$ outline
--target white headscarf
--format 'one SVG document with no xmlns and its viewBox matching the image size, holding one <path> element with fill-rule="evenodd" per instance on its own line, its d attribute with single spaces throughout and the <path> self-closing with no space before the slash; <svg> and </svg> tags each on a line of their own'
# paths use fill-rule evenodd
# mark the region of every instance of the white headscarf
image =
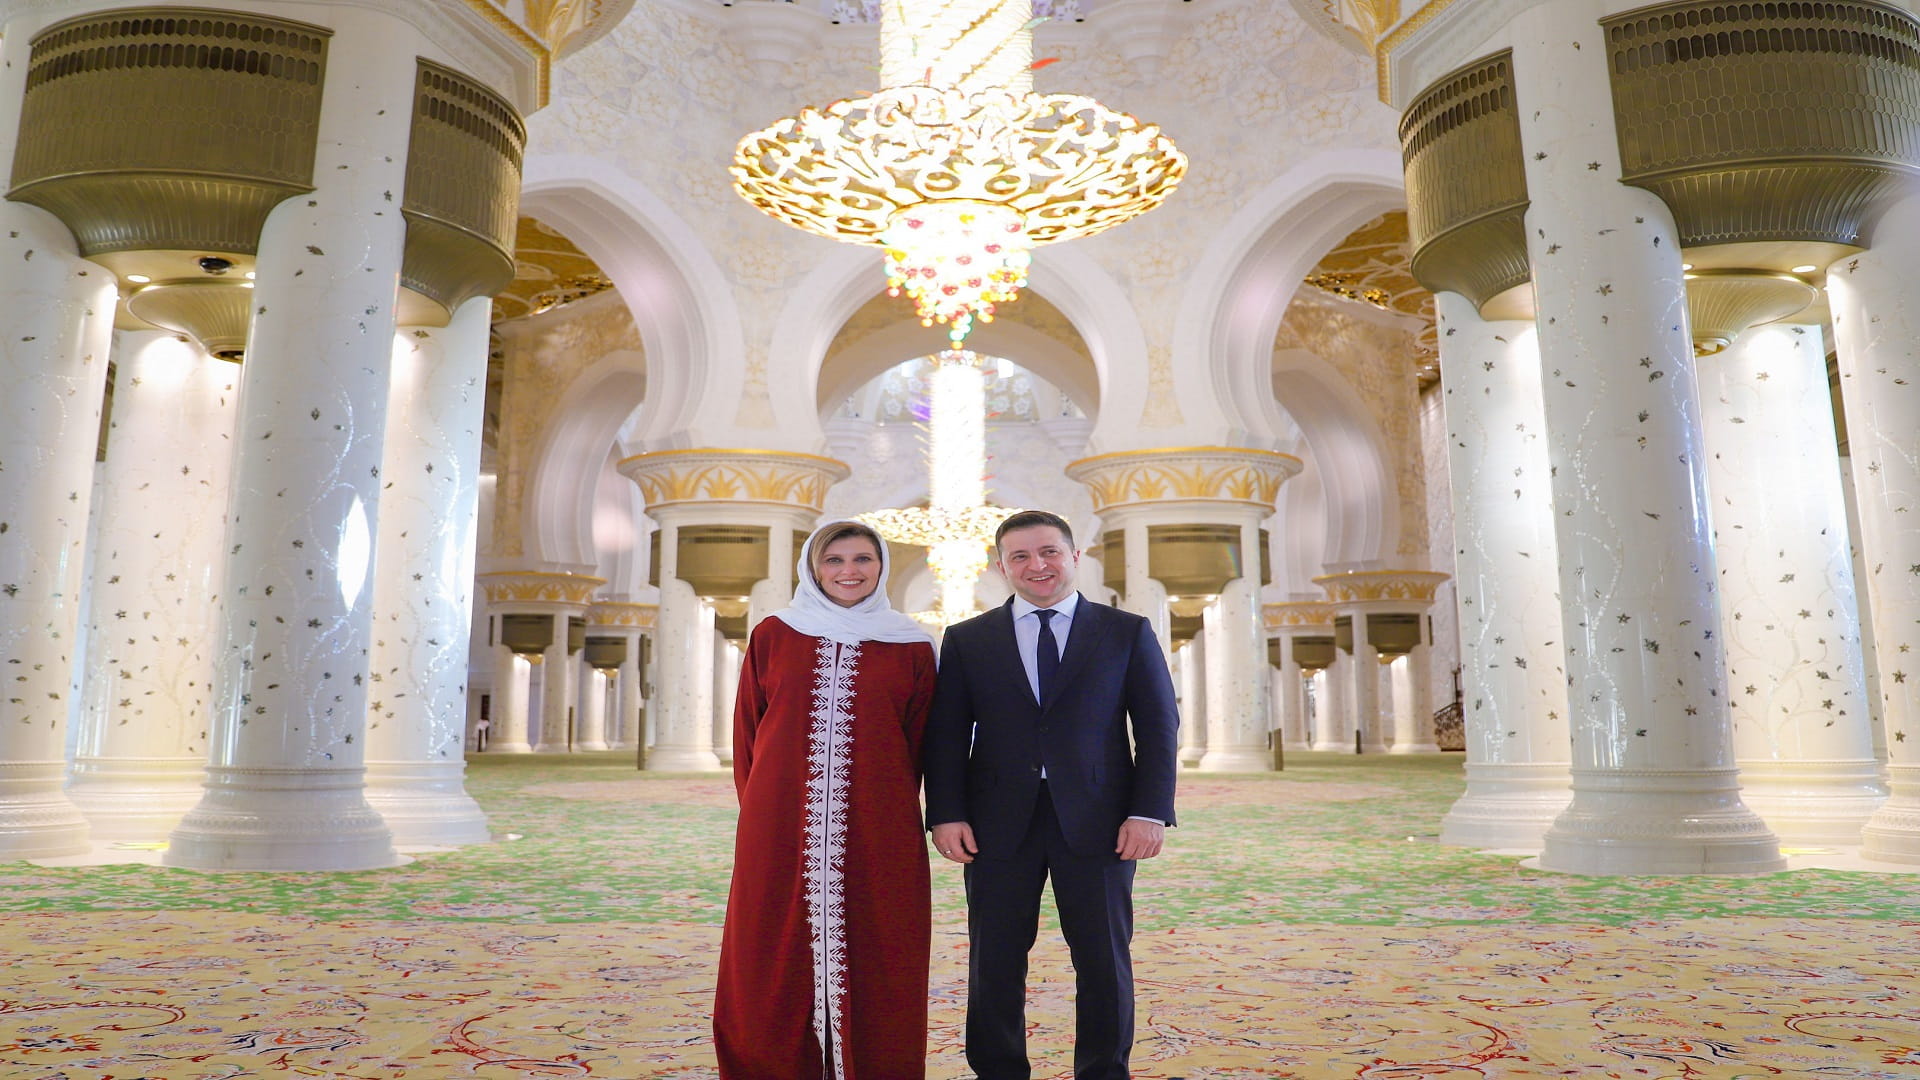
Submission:
<svg viewBox="0 0 1920 1080">
<path fill-rule="evenodd" d="M 828 530 L 851 522 L 835 521 L 824 524 L 809 537 L 799 553 L 796 571 L 796 591 L 791 605 L 770 615 L 801 633 L 850 645 L 871 641 L 899 643 L 932 642 L 931 634 L 911 617 L 892 609 L 887 595 L 888 563 L 885 544 L 879 545 L 880 572 L 873 592 L 851 607 L 842 607 L 825 594 L 815 579 L 811 554 L 816 540 Z"/>
</svg>

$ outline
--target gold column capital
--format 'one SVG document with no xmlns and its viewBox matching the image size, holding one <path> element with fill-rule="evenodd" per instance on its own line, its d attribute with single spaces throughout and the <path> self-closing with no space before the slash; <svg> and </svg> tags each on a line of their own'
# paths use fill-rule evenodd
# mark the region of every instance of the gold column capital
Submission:
<svg viewBox="0 0 1920 1080">
<path fill-rule="evenodd" d="M 1303 468 L 1300 459 L 1289 454 L 1250 448 L 1210 447 L 1183 447 L 1107 453 L 1069 463 L 1066 475 L 1088 488 L 1097 515 L 1115 507 L 1175 503 L 1224 503 L 1273 511 L 1281 484 Z"/>
<path fill-rule="evenodd" d="M 649 514 L 661 507 L 692 503 L 770 504 L 789 509 L 801 508 L 819 514 L 829 487 L 850 475 L 851 467 L 835 459 L 810 454 L 756 449 L 703 448 L 648 452 L 624 459 L 617 464 L 618 471 L 632 479 L 641 489 Z"/>
<path fill-rule="evenodd" d="M 1294 601 L 1264 604 L 1262 609 L 1264 626 L 1269 630 L 1296 628 L 1316 629 L 1331 632 L 1334 625 L 1335 613 L 1334 606 L 1330 603 L 1314 601 Z"/>
<path fill-rule="evenodd" d="M 592 603 L 592 594 L 606 583 L 605 579 L 581 574 L 529 571 L 502 571 L 479 574 L 477 578 L 490 605 L 544 605 L 585 607 Z"/>
<path fill-rule="evenodd" d="M 1410 570 L 1380 570 L 1376 571 L 1355 571 L 1319 576 L 1311 579 L 1326 590 L 1331 605 L 1388 604 L 1396 607 L 1423 606 L 1431 604 L 1440 585 L 1450 579 L 1450 575 L 1438 572 Z"/>
<path fill-rule="evenodd" d="M 658 605 L 628 602 L 599 601 L 592 604 L 587 613 L 588 626 L 594 628 L 651 629 L 656 628 L 658 616 Z"/>
</svg>

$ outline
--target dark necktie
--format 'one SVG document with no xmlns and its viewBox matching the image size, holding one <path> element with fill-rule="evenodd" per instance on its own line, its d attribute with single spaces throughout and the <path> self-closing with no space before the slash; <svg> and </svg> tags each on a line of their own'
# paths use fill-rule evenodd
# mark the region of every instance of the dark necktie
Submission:
<svg viewBox="0 0 1920 1080">
<path fill-rule="evenodd" d="M 1034 612 L 1040 619 L 1036 650 L 1036 675 L 1040 702 L 1044 704 L 1060 662 L 1060 652 L 1057 640 L 1051 628 L 1050 621 L 1057 613 L 1048 609 L 1038 609 Z"/>
</svg>

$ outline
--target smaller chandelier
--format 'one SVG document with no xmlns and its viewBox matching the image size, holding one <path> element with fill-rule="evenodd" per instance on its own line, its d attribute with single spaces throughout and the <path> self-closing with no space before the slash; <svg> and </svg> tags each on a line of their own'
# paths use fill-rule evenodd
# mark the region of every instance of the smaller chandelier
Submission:
<svg viewBox="0 0 1920 1080">
<path fill-rule="evenodd" d="M 890 295 L 908 294 L 925 325 L 944 324 L 956 349 L 977 321 L 991 321 L 996 305 L 1013 300 L 1024 285 L 1033 247 L 1097 233 L 1161 205 L 1185 173 L 1186 159 L 1158 127 L 1108 109 L 1089 96 L 1032 93 L 1032 0 L 890 0 L 881 6 L 882 90 L 803 111 L 742 139 L 730 170 L 736 188 L 751 204 L 785 223 L 833 239 L 885 249 Z"/>
<path fill-rule="evenodd" d="M 988 549 L 1000 523 L 1015 511 L 984 503 L 985 487 L 983 475 L 985 405 L 984 358 L 966 351 L 945 351 L 934 358 L 929 377 L 929 506 L 881 510 L 857 516 L 891 542 L 928 547 L 928 564 L 938 586 L 936 607 L 913 616 L 928 624 L 945 626 L 969 616 L 974 610 L 973 587 L 988 564 Z"/>
</svg>

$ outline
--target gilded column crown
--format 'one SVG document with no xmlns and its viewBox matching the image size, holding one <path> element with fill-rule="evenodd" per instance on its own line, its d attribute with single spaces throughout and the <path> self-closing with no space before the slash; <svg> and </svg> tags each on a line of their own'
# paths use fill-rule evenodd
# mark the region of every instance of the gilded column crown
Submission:
<svg viewBox="0 0 1920 1080">
<path fill-rule="evenodd" d="M 509 571 L 479 574 L 478 578 L 489 605 L 512 604 L 547 604 L 584 607 L 592 603 L 592 594 L 606 583 L 605 579 L 584 575 L 562 573 Z"/>
<path fill-rule="evenodd" d="M 593 627 L 612 628 L 653 629 L 657 624 L 658 606 L 654 604 L 603 601 L 593 603 L 587 613 L 588 624 Z"/>
<path fill-rule="evenodd" d="M 1328 603 L 1307 601 L 1270 603 L 1263 605 L 1263 621 L 1266 629 L 1307 628 L 1331 632 L 1334 625 L 1335 613 L 1333 605 Z"/>
<path fill-rule="evenodd" d="M 639 486 L 649 512 L 674 504 L 723 502 L 770 504 L 820 513 L 829 487 L 850 475 L 851 469 L 842 461 L 815 455 L 775 451 L 739 449 L 696 449 L 649 452 L 622 460 L 616 468 Z"/>
<path fill-rule="evenodd" d="M 1439 586 L 1450 578 L 1449 574 L 1427 571 L 1405 570 L 1384 570 L 1380 571 L 1355 571 L 1319 576 L 1311 579 L 1327 591 L 1330 604 L 1341 605 L 1361 603 L 1390 603 L 1400 607 L 1410 604 L 1423 606 L 1431 603 Z"/>
<path fill-rule="evenodd" d="M 1155 503 L 1228 503 L 1273 510 L 1282 483 L 1300 472 L 1303 463 L 1293 455 L 1249 448 L 1194 447 L 1108 453 L 1070 463 L 1065 471 L 1070 478 L 1085 485 L 1091 494 L 1096 515 L 1115 507 Z"/>
</svg>

